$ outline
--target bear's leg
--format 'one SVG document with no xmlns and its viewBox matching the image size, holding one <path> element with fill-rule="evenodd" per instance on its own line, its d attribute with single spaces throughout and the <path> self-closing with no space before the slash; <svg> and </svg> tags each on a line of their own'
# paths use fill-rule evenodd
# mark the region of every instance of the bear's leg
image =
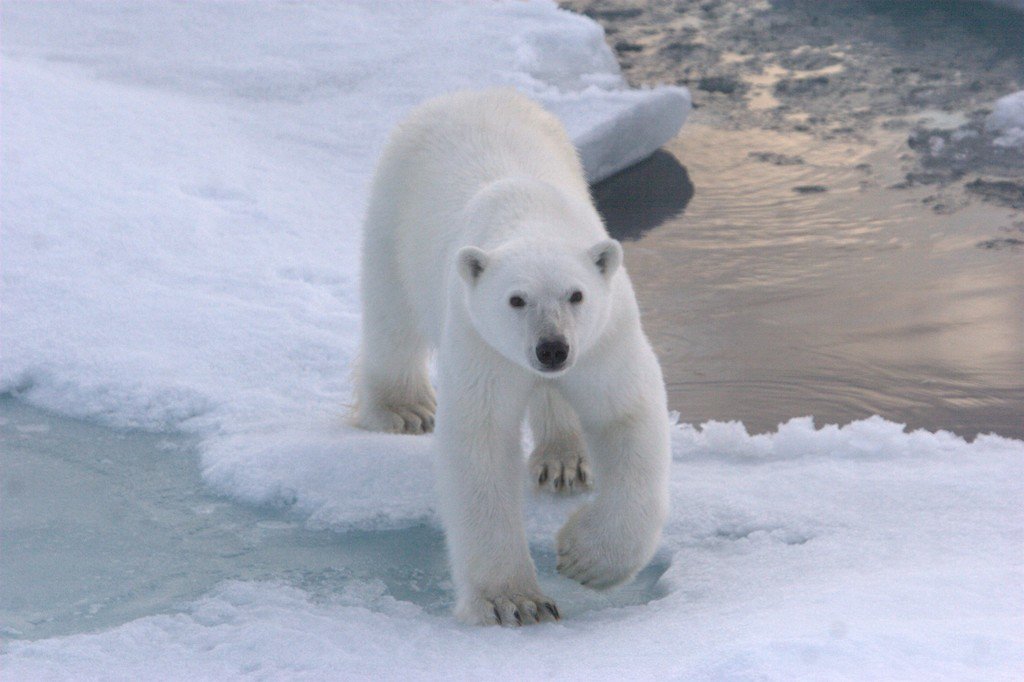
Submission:
<svg viewBox="0 0 1024 682">
<path fill-rule="evenodd" d="M 439 360 L 439 405 L 436 437 L 439 510 L 444 524 L 457 600 L 455 612 L 458 619 L 469 624 L 521 625 L 560 618 L 555 602 L 541 592 L 526 538 L 522 516 L 523 470 L 520 427 L 532 381 L 479 342 L 473 349 L 442 342 Z"/>
<path fill-rule="evenodd" d="M 436 401 L 429 379 L 427 364 L 429 354 L 425 344 L 418 343 L 414 332 L 409 329 L 405 335 L 391 338 L 405 338 L 404 348 L 398 349 L 364 343 L 357 366 L 356 385 L 356 397 L 353 421 L 359 427 L 367 430 L 411 434 L 428 433 L 433 430 Z"/>
<path fill-rule="evenodd" d="M 566 395 L 580 416 L 595 475 L 595 499 L 577 510 L 558 533 L 558 571 L 588 587 L 603 589 L 631 579 L 654 555 L 668 511 L 668 476 L 670 460 L 669 429 L 664 384 L 657 360 L 638 326 L 624 335 L 636 334 L 635 338 L 620 339 L 607 345 L 608 353 L 585 366 L 579 366 L 565 380 Z"/>
<path fill-rule="evenodd" d="M 426 433 L 433 430 L 436 399 L 428 374 L 429 347 L 418 326 L 419 319 L 402 286 L 393 250 L 378 234 L 381 230 L 375 224 L 383 219 L 377 216 L 368 221 L 366 242 L 364 246 L 362 279 L 363 317 L 362 341 L 355 372 L 355 404 L 351 420 L 358 426 L 368 430 L 411 434 Z"/>
<path fill-rule="evenodd" d="M 591 485 L 591 474 L 579 418 L 559 392 L 554 387 L 542 385 L 535 390 L 528 407 L 529 421 L 534 440 L 534 449 L 529 459 L 529 469 L 532 479 L 538 487 L 557 493 L 571 494 L 588 490 Z"/>
</svg>

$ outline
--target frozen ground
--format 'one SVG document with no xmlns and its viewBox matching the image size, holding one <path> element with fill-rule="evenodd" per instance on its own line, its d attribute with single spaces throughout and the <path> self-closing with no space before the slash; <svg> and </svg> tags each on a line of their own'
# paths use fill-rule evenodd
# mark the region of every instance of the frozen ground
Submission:
<svg viewBox="0 0 1024 682">
<path fill-rule="evenodd" d="M 678 427 L 673 438 L 673 512 L 661 552 L 633 590 L 597 596 L 553 574 L 552 534 L 575 503 L 529 497 L 530 537 L 545 589 L 560 601 L 564 623 L 512 632 L 459 628 L 445 612 L 450 600 L 431 494 L 429 439 L 352 433 L 340 422 L 358 330 L 357 229 L 371 166 L 386 131 L 403 110 L 428 94 L 456 87 L 507 84 L 525 89 L 564 117 L 596 178 L 649 152 L 674 133 L 689 108 L 686 90 L 626 91 L 599 27 L 544 3 L 450 4 L 443 13 L 416 3 L 382 11 L 379 4 L 5 4 L 3 8 L 3 373 L 0 390 L 47 409 L 113 425 L 189 434 L 187 439 L 106 430 L 3 404 L 3 473 L 3 672 L 12 679 L 69 678 L 381 677 L 401 679 L 536 671 L 555 677 L 961 677 L 1014 679 L 1024 671 L 1021 480 L 1024 443 L 989 435 L 968 443 L 947 433 L 908 432 L 881 419 L 816 429 L 808 419 L 791 420 L 774 434 L 751 436 L 737 423 Z M 34 578 L 29 565 L 52 535 L 70 550 L 55 561 L 109 569 L 106 585 Z M 263 506 L 242 509 L 211 492 Z"/>
</svg>

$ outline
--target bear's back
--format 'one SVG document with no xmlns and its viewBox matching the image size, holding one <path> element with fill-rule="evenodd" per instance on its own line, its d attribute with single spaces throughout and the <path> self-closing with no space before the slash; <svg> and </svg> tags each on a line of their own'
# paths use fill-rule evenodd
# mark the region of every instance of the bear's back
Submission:
<svg viewBox="0 0 1024 682">
<path fill-rule="evenodd" d="M 469 193 L 462 204 L 483 185 L 504 177 L 521 175 L 563 186 L 569 184 L 585 191 L 586 183 L 576 151 L 558 119 L 528 98 L 512 89 L 458 92 L 433 99 L 414 109 L 393 134 L 392 143 L 406 163 L 422 164 L 421 177 L 442 180 L 446 186 Z"/>
</svg>

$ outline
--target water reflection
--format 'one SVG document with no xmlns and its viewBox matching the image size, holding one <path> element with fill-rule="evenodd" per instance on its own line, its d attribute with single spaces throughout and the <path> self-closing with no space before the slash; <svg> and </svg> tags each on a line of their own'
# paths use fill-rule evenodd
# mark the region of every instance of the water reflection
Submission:
<svg viewBox="0 0 1024 682">
<path fill-rule="evenodd" d="M 593 195 L 611 236 L 621 240 L 636 240 L 648 231 L 683 212 L 693 196 L 694 188 L 686 169 L 675 156 L 661 149 L 647 159 L 593 186 Z M 643 206 L 643 210 L 637 211 L 636 206 Z"/>
</svg>

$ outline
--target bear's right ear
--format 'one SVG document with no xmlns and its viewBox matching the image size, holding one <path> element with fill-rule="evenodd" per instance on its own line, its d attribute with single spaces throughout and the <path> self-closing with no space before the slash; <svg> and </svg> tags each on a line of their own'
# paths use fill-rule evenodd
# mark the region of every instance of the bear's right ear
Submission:
<svg viewBox="0 0 1024 682">
<path fill-rule="evenodd" d="M 460 249 L 457 254 L 457 258 L 458 272 L 465 282 L 471 286 L 476 284 L 480 276 L 486 268 L 489 261 L 488 255 L 482 250 L 473 246 L 467 246 Z"/>
<path fill-rule="evenodd" d="M 623 257 L 622 248 L 619 242 L 613 239 L 607 239 L 595 245 L 588 250 L 588 256 L 598 269 L 603 276 L 609 281 L 621 265 Z"/>
</svg>

